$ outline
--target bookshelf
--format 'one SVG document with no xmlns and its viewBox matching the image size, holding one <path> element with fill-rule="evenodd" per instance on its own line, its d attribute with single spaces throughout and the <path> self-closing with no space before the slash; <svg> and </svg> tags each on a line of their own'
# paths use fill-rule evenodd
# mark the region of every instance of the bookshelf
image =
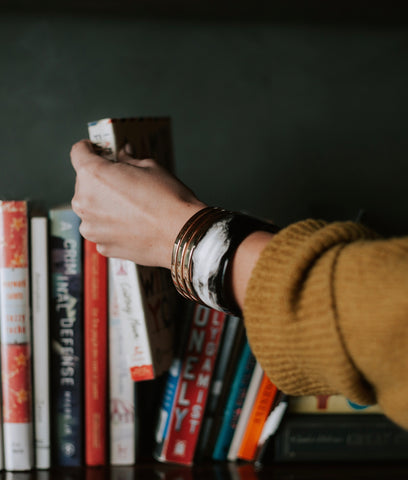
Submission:
<svg viewBox="0 0 408 480">
<path fill-rule="evenodd" d="M 407 232 L 408 204 L 404 202 L 408 169 L 406 154 L 408 143 L 404 128 L 408 101 L 405 90 L 408 78 L 408 63 L 405 53 L 407 20 L 398 8 L 366 8 L 363 2 L 323 7 L 316 2 L 305 7 L 302 2 L 252 2 L 236 1 L 232 13 L 228 2 L 213 2 L 161 1 L 90 1 L 56 2 L 2 1 L 0 23 L 0 60 L 4 74 L 0 84 L 2 163 L 0 187 L 1 195 L 33 198 L 48 206 L 67 201 L 71 197 L 74 176 L 68 160 L 69 145 L 86 135 L 86 121 L 109 115 L 170 114 L 173 118 L 177 170 L 181 178 L 211 203 L 248 210 L 274 219 L 280 225 L 308 216 L 348 219 L 364 208 L 369 225 L 388 235 Z M 407 465 L 386 465 L 374 467 L 368 465 L 340 466 L 310 465 L 269 465 L 260 471 L 248 470 L 246 474 L 258 478 L 326 478 L 329 471 L 337 479 L 358 471 L 363 479 L 385 474 L 406 475 Z M 174 468 L 147 463 L 128 469 L 55 470 L 22 474 L 22 478 L 88 478 L 157 478 L 157 471 L 174 472 Z M 207 465 L 185 472 L 186 478 L 230 478 L 226 466 Z"/>
</svg>

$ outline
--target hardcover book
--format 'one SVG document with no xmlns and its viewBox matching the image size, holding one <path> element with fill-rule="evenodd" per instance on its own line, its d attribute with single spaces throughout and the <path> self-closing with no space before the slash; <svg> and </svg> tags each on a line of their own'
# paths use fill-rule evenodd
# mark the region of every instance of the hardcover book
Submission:
<svg viewBox="0 0 408 480">
<path fill-rule="evenodd" d="M 173 171 L 174 166 L 171 127 L 171 122 L 169 117 L 133 117 L 131 118 L 106 118 L 94 121 L 88 123 L 88 131 L 90 140 L 100 149 L 102 155 L 109 160 L 116 161 L 119 152 L 128 142 L 132 147 L 134 154 L 137 158 L 153 158 L 166 168 Z"/>
<path fill-rule="evenodd" d="M 85 463 L 90 466 L 105 465 L 107 461 L 107 416 L 108 398 L 107 393 L 108 337 L 108 321 L 107 258 L 98 253 L 95 243 L 84 239 L 84 348 L 85 414 Z"/>
<path fill-rule="evenodd" d="M 48 273 L 49 265 L 48 259 L 49 255 L 48 244 L 48 220 L 46 216 L 37 214 L 31 218 L 31 302 L 33 333 L 33 362 L 34 394 L 34 427 L 35 437 L 34 441 L 35 455 L 35 464 L 37 469 L 48 469 L 51 465 L 50 422 L 50 372 L 49 345 L 49 277 Z"/>
<path fill-rule="evenodd" d="M 113 259 L 113 280 L 117 293 L 121 326 L 126 343 L 130 373 L 133 381 L 152 380 L 169 369 L 173 355 L 173 324 L 178 298 L 177 294 L 168 271 L 160 268 L 139 266 L 128 260 Z M 108 118 L 88 123 L 89 139 L 96 144 L 105 158 L 115 161 L 119 151 L 126 143 L 130 143 L 136 156 L 140 158 L 152 157 L 167 169 L 173 169 L 173 160 L 170 118 L 128 118 L 120 119 Z"/>
<path fill-rule="evenodd" d="M 27 203 L 23 201 L 0 201 L 0 319 L 1 341 L 1 386 L 2 396 L 4 465 L 6 470 L 30 470 L 34 465 L 32 410 L 31 349 L 30 316 L 29 266 L 28 243 L 28 218 Z"/>
<path fill-rule="evenodd" d="M 358 461 L 367 461 L 406 460 L 408 448 L 408 432 L 393 423 L 382 414 L 358 415 L 352 414 L 329 414 L 325 415 L 313 414 L 287 414 L 284 419 L 276 434 L 268 446 L 265 458 L 278 462 L 300 462 L 333 461 L 339 462 Z"/>
<path fill-rule="evenodd" d="M 53 421 L 51 430 L 53 466 L 81 466 L 84 462 L 84 416 L 83 337 L 83 262 L 82 239 L 79 232 L 80 219 L 70 207 L 56 207 L 49 210 L 50 236 L 49 240 L 50 258 L 51 303 L 50 311 L 51 353 L 51 412 Z"/>
<path fill-rule="evenodd" d="M 177 382 L 175 399 L 170 414 L 169 427 L 160 452 L 156 452 L 156 458 L 160 461 L 192 466 L 199 434 L 206 405 L 207 398 L 226 315 L 220 312 L 198 304 L 195 309 L 191 323 L 186 346 Z"/>
</svg>

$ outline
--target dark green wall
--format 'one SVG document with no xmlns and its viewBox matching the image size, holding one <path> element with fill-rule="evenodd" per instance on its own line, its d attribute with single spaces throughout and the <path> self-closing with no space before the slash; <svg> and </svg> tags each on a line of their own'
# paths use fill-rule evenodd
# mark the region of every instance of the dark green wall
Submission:
<svg viewBox="0 0 408 480">
<path fill-rule="evenodd" d="M 270 217 L 282 225 L 309 216 L 347 220 L 364 208 L 368 223 L 386 234 L 408 233 L 408 207 L 406 183 L 408 178 L 408 140 L 406 119 L 408 110 L 408 33 L 406 27 L 377 23 L 361 25 L 285 22 L 170 20 L 45 13 L 34 15 L 3 13 L 0 17 L 0 140 L 1 144 L 0 196 L 29 198 L 42 201 L 46 206 L 71 200 L 75 176 L 68 160 L 71 143 L 87 135 L 86 122 L 108 116 L 168 115 L 172 117 L 178 175 L 207 202 Z"/>
</svg>

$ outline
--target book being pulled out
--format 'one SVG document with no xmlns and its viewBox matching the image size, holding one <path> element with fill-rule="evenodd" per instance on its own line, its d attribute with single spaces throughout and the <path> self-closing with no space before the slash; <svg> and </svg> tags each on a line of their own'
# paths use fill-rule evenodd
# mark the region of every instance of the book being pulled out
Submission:
<svg viewBox="0 0 408 480">
<path fill-rule="evenodd" d="M 132 380 L 137 381 L 153 379 L 169 369 L 173 355 L 173 328 L 178 296 L 171 280 L 170 273 L 164 268 L 140 266 L 129 260 L 111 259 L 109 267 L 116 292 L 119 309 L 120 324 L 125 341 L 126 355 Z M 173 159 L 171 135 L 171 123 L 168 117 L 148 117 L 134 118 L 106 118 L 88 123 L 89 138 L 96 146 L 102 156 L 112 161 L 116 161 L 118 152 L 127 144 L 131 145 L 134 155 L 138 158 L 152 158 L 169 170 L 173 170 Z"/>
</svg>

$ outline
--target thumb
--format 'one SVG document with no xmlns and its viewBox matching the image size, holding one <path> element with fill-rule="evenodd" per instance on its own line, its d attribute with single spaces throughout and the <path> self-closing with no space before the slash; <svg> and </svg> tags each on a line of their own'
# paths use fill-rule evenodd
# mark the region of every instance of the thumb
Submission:
<svg viewBox="0 0 408 480">
<path fill-rule="evenodd" d="M 70 152 L 71 162 L 75 170 L 87 163 L 96 161 L 103 162 L 107 161 L 100 156 L 96 154 L 93 144 L 89 140 L 85 139 L 78 142 L 73 145 Z"/>
</svg>

